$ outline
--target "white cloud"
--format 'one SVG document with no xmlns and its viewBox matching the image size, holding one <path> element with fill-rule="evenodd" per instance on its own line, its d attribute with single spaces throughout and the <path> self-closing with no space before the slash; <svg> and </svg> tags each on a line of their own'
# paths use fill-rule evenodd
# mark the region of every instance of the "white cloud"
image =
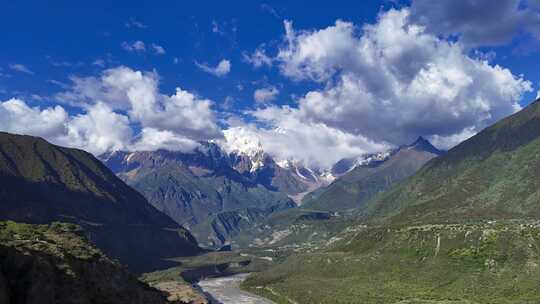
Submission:
<svg viewBox="0 0 540 304">
<path fill-rule="evenodd" d="M 167 53 L 166 52 L 164 48 L 164 47 L 161 46 L 154 43 L 152 43 L 152 47 L 154 50 L 155 54 L 159 55 L 163 55 Z"/>
<path fill-rule="evenodd" d="M 71 146 L 78 147 L 97 155 L 101 154 L 108 151 L 123 150 L 127 148 L 131 140 L 133 134 L 127 116 L 113 112 L 111 108 L 102 102 L 99 102 L 87 108 L 86 114 L 77 115 L 71 118 L 67 125 L 67 135 L 51 139 L 55 142 L 67 146 Z"/>
<path fill-rule="evenodd" d="M 152 128 L 144 128 L 141 133 L 140 139 L 129 148 L 136 151 L 152 151 L 162 149 L 173 151 L 178 151 L 187 152 L 192 151 L 199 146 L 198 142 L 166 130 L 160 130 Z"/>
<path fill-rule="evenodd" d="M 146 47 L 144 42 L 142 41 L 136 41 L 132 43 L 129 43 L 124 41 L 121 45 L 123 49 L 129 52 L 144 52 L 146 51 Z"/>
<path fill-rule="evenodd" d="M 461 42 L 468 46 L 493 46 L 505 44 L 511 41 L 517 36 L 524 33 L 528 33 L 540 38 L 540 16 L 534 1 L 510 0 L 500 1 L 494 6 L 492 0 L 442 0 L 438 1 L 424 0 L 413 0 L 411 6 L 411 13 L 410 17 L 413 22 L 424 25 L 429 32 L 451 36 L 458 36 Z"/>
<path fill-rule="evenodd" d="M 224 131 L 227 140 L 236 138 L 235 142 L 228 146 L 229 150 L 235 150 L 235 144 L 241 144 L 247 137 L 252 143 L 254 137 L 260 143 L 263 149 L 277 160 L 283 160 L 290 159 L 299 161 L 312 168 L 328 168 L 341 158 L 356 156 L 363 154 L 388 149 L 389 145 L 382 143 L 376 143 L 360 135 L 351 134 L 328 126 L 323 123 L 306 123 L 296 109 L 286 107 L 282 108 L 273 107 L 251 113 L 262 123 L 271 125 L 271 128 L 259 128 L 253 125 L 248 125 L 235 121 L 234 126 Z"/>
<path fill-rule="evenodd" d="M 22 99 L 12 99 L 0 103 L 0 130 L 13 133 L 30 135 L 43 137 L 56 144 L 84 149 L 97 155 L 109 150 L 124 149 L 131 139 L 131 131 L 127 117 L 113 112 L 104 103 L 98 103 L 89 107 L 84 114 L 80 114 L 72 117 L 60 106 L 51 107 L 43 109 L 28 106 Z"/>
<path fill-rule="evenodd" d="M 248 63 L 253 65 L 256 69 L 264 65 L 271 67 L 273 62 L 273 58 L 269 57 L 266 53 L 264 49 L 264 47 L 259 47 L 251 54 L 244 53 L 242 54 L 243 58 L 244 61 Z"/>
<path fill-rule="evenodd" d="M 141 72 L 122 66 L 106 70 L 98 77 L 72 77 L 73 85 L 69 90 L 56 97 L 79 109 L 80 114 L 70 116 L 61 105 L 44 109 L 29 106 L 21 99 L 12 99 L 0 103 L 0 130 L 9 132 L 41 136 L 57 144 L 84 149 L 97 155 L 112 150 L 141 149 L 146 150 L 164 148 L 171 150 L 191 151 L 199 142 L 223 137 L 212 108 L 213 102 L 199 97 L 178 87 L 174 95 L 167 95 L 159 92 L 159 77 L 156 72 Z M 134 130 L 141 130 L 138 135 Z"/>
<path fill-rule="evenodd" d="M 33 75 L 35 73 L 26 66 L 22 64 L 14 63 L 16 64 L 9 64 L 8 67 L 13 70 L 15 71 L 24 73 Z"/>
<path fill-rule="evenodd" d="M 420 135 L 442 138 L 459 140 L 463 131 L 476 132 L 499 119 L 520 109 L 519 102 L 523 93 L 531 90 L 531 83 L 502 67 L 490 64 L 486 61 L 469 57 L 460 43 L 448 42 L 426 31 L 425 27 L 409 23 L 409 9 L 382 12 L 375 24 L 363 26 L 362 31 L 351 23 L 340 21 L 325 29 L 295 32 L 291 22 L 285 21 L 285 45 L 280 48 L 277 57 L 281 72 L 292 79 L 307 79 L 324 84 L 323 88 L 309 92 L 299 99 L 298 108 L 293 111 L 297 119 L 308 124 L 321 123 L 329 127 L 354 135 L 363 136 L 375 142 L 388 142 L 396 145 L 407 143 Z"/>
<path fill-rule="evenodd" d="M 273 100 L 276 99 L 277 95 L 279 94 L 279 90 L 275 87 L 274 86 L 270 86 L 268 87 L 262 88 L 255 90 L 253 97 L 257 103 L 265 103 Z"/>
<path fill-rule="evenodd" d="M 156 72 L 145 72 L 133 70 L 127 67 L 123 66 L 106 70 L 98 77 L 72 77 L 73 87 L 68 91 L 56 96 L 60 99 L 75 105 L 82 105 L 93 104 L 102 101 L 115 110 L 126 111 L 132 122 L 139 123 L 144 127 L 154 128 L 162 130 L 167 130 L 194 140 L 205 140 L 220 137 L 221 133 L 212 110 L 212 101 L 200 98 L 187 91 L 177 88 L 174 95 L 160 94 L 159 89 L 159 77 Z"/>
<path fill-rule="evenodd" d="M 354 33 L 355 28 L 353 24 L 338 20 L 335 25 L 318 31 L 307 31 L 295 32 L 290 21 L 284 21 L 285 29 L 286 48 L 281 48 L 276 59 L 281 62 L 280 67 L 283 74 L 294 79 L 309 79 L 317 81 L 324 81 L 334 74 L 340 69 L 355 63 L 347 61 L 361 54 L 356 53 L 357 43 Z"/>
<path fill-rule="evenodd" d="M 58 106 L 47 108 L 43 110 L 36 107 L 30 107 L 22 100 L 13 98 L 4 102 L 0 102 L 0 130 L 13 133 L 25 134 L 39 136 L 48 138 L 53 137 L 66 131 L 66 123 L 68 118 L 68 114 L 62 107 Z"/>
<path fill-rule="evenodd" d="M 224 59 L 220 61 L 216 67 L 211 67 L 205 64 L 200 64 L 202 63 L 195 62 L 196 66 L 206 73 L 209 73 L 218 77 L 222 77 L 226 75 L 230 72 L 231 68 L 231 64 L 229 60 L 225 59 Z"/>
</svg>

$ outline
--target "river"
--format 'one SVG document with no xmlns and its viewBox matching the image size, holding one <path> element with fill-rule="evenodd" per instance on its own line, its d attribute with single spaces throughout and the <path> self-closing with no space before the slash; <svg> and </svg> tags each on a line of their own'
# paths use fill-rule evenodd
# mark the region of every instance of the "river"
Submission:
<svg viewBox="0 0 540 304">
<path fill-rule="evenodd" d="M 206 279 L 202 280 L 197 284 L 210 299 L 212 304 L 274 304 L 274 302 L 262 297 L 247 292 L 240 289 L 240 283 L 250 274 L 238 274 L 238 275 L 216 278 Z"/>
</svg>

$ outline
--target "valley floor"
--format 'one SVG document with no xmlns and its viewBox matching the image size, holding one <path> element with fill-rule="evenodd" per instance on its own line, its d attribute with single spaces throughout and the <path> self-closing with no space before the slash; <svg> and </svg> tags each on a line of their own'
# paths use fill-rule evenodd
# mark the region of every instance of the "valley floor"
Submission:
<svg viewBox="0 0 540 304">
<path fill-rule="evenodd" d="M 482 303 L 503 304 L 527 304 L 540 303 L 540 222 L 523 220 L 507 221 L 488 221 L 475 223 L 430 225 L 402 227 L 353 227 L 341 235 L 342 239 L 325 250 L 315 252 L 292 255 L 283 262 L 265 271 L 252 275 L 242 284 L 242 288 L 269 298 L 278 303 L 313 303 L 414 304 L 478 304 Z"/>
<path fill-rule="evenodd" d="M 238 274 L 238 275 L 216 278 L 206 279 L 202 280 L 197 284 L 208 297 L 212 304 L 272 304 L 273 302 L 260 296 L 241 290 L 240 285 L 246 278 L 250 274 Z"/>
</svg>

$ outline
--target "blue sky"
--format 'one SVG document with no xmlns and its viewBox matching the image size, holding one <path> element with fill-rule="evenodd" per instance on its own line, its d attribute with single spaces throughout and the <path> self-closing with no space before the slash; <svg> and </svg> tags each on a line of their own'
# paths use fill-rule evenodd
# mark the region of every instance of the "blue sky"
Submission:
<svg viewBox="0 0 540 304">
<path fill-rule="evenodd" d="M 55 80 L 67 83 L 69 75 L 87 75 L 99 73 L 103 68 L 92 64 L 97 59 L 107 60 L 106 66 L 126 65 L 136 69 L 149 70 L 156 69 L 161 77 L 163 90 L 172 92 L 179 83 L 188 88 L 216 101 L 223 100 L 228 96 L 234 96 L 238 102 L 238 107 L 250 106 L 254 88 L 261 86 L 253 83 L 270 83 L 282 86 L 284 94 L 302 94 L 310 84 L 290 82 L 282 78 L 276 69 L 256 69 L 242 61 L 242 52 L 251 52 L 264 42 L 272 47 L 281 42 L 284 33 L 283 20 L 291 20 L 300 28 L 321 28 L 332 24 L 338 19 L 350 20 L 356 23 L 373 22 L 381 6 L 389 6 L 388 2 L 368 1 L 362 6 L 354 5 L 354 0 L 339 6 L 329 2 L 295 1 L 272 2 L 246 1 L 239 6 L 219 1 L 201 1 L 191 2 L 171 1 L 166 5 L 157 6 L 152 2 L 93 1 L 83 6 L 72 1 L 54 1 L 54 5 L 41 1 L 21 1 L 3 5 L 0 15 L 0 24 L 5 30 L 3 34 L 4 46 L 0 60 L 0 66 L 13 77 L 1 79 L 2 97 L 9 98 L 15 93 L 47 96 L 61 89 L 47 81 Z M 194 61 L 216 65 L 222 58 L 228 58 L 234 65 L 228 77 L 218 78 L 203 72 L 195 66 Z M 153 43 L 164 46 L 166 55 L 156 56 L 152 52 L 138 53 L 127 53 L 120 45 L 124 42 L 144 41 L 146 45 Z M 15 62 L 26 65 L 34 74 L 26 75 L 9 71 L 8 65 Z M 134 21 L 145 27 L 125 26 Z M 238 84 L 245 86 L 245 90 L 238 92 Z M 174 64 L 174 58 L 178 58 L 178 64 Z M 278 102 L 288 102 L 285 98 Z M 212 31 L 217 26 L 218 32 Z"/>
<path fill-rule="evenodd" d="M 170 131 L 165 143 L 137 147 L 188 149 L 196 145 L 185 143 L 223 137 L 222 131 L 235 127 L 244 129 L 241 134 L 262 141 L 263 146 L 281 157 L 298 158 L 307 162 L 326 165 L 338 157 L 353 155 L 407 142 L 420 135 L 428 137 L 443 147 L 449 147 L 514 111 L 516 103 L 524 106 L 535 98 L 540 85 L 538 34 L 536 1 L 504 1 L 509 4 L 495 8 L 485 0 L 481 11 L 472 1 L 440 1 L 435 9 L 427 0 L 412 1 L 245 1 L 241 3 L 218 1 L 170 1 L 163 3 L 144 1 L 94 1 L 84 4 L 72 1 L 15 1 L 0 3 L 0 23 L 3 43 L 0 58 L 0 103 L 17 98 L 44 118 L 42 111 L 59 105 L 66 113 L 60 129 L 56 126 L 48 133 L 17 125 L 18 115 L 6 103 L 7 123 L 0 124 L 2 130 L 42 136 L 60 144 L 72 144 L 98 153 L 119 148 L 132 148 L 144 128 L 152 129 L 156 138 Z M 408 104 L 376 91 L 377 87 L 389 88 L 388 79 L 377 79 L 375 70 L 362 63 L 367 53 L 350 53 L 334 46 L 342 44 L 360 48 L 366 25 L 382 26 L 381 16 L 400 17 L 387 12 L 408 10 L 407 25 L 420 24 L 426 34 L 447 44 L 460 44 L 459 56 L 480 62 L 486 59 L 493 75 L 483 74 L 481 63 L 472 71 L 464 62 L 462 70 L 450 71 L 452 64 L 440 63 L 439 69 L 443 75 L 456 72 L 457 78 L 470 79 L 481 93 L 474 93 L 473 87 L 448 93 L 447 102 L 452 111 L 444 111 L 435 97 L 421 95 L 422 103 L 414 103 L 415 96 L 409 96 L 411 112 Z M 107 70 L 125 67 L 131 72 L 153 73 L 161 95 L 173 96 L 177 86 L 194 96 L 194 105 L 200 100 L 210 100 L 209 108 L 196 112 L 212 121 L 199 124 L 205 130 L 216 128 L 214 133 L 183 127 L 178 120 L 168 124 L 155 122 L 166 118 L 142 118 L 132 113 L 132 106 L 114 105 L 119 100 L 88 100 L 104 92 L 85 95 L 74 89 L 74 79 L 100 78 Z M 113 139 L 106 137 L 106 131 L 94 132 L 91 121 L 70 129 L 72 118 L 89 113 L 89 105 L 102 101 L 110 111 L 123 117 L 132 130 Z M 433 67 L 434 54 L 451 54 L 451 50 L 431 49 L 434 43 L 427 40 L 424 62 L 413 56 L 423 56 L 422 45 L 416 45 L 417 50 L 391 64 L 404 67 L 392 77 L 401 81 L 400 75 L 411 70 L 417 80 L 421 70 L 405 66 L 410 63 Z M 505 83 L 514 93 L 491 96 L 488 77 L 497 78 L 497 65 L 526 82 L 526 86 L 508 79 Z M 302 54 L 302 43 L 311 46 L 308 39 L 332 42 L 321 47 L 322 53 Z M 366 95 L 351 97 L 344 85 L 351 80 Z M 405 108 L 398 118 L 409 117 L 393 127 L 384 129 L 385 119 L 396 121 L 392 114 Z M 262 51 L 270 62 L 257 65 L 251 58 L 256 50 Z M 337 147 L 333 158 L 320 159 L 317 155 L 325 152 L 328 146 Z M 224 60 L 231 66 L 217 74 L 210 71 Z M 380 114 L 383 127 L 378 131 L 369 118 Z M 294 40 L 286 39 L 285 21 L 290 22 Z M 278 152 L 280 146 L 289 146 L 302 142 L 304 147 Z M 403 41 L 402 56 L 411 43 L 393 36 L 397 45 Z M 324 114 L 325 109 L 340 110 L 331 116 Z M 168 100 L 156 102 L 156 107 L 165 107 Z M 69 132 L 76 133 L 77 141 L 66 137 Z M 70 101 L 62 100 L 66 93 L 72 93 Z M 443 18 L 446 28 L 434 21 Z M 328 35 L 314 35 L 329 28 Z M 384 70 L 392 74 L 394 68 L 390 65 Z M 392 58 L 385 58 L 381 64 L 389 64 Z M 314 141 L 304 139 L 324 134 Z M 345 25 L 336 25 L 336 20 L 345 21 Z M 351 109 L 368 107 L 364 112 Z M 307 132 L 323 128 L 313 135 Z M 362 103 L 363 98 L 370 99 L 370 103 Z M 184 124 L 197 124 L 187 119 Z M 373 103 L 390 104 L 385 107 Z M 470 99 L 481 100 L 473 104 Z"/>
</svg>

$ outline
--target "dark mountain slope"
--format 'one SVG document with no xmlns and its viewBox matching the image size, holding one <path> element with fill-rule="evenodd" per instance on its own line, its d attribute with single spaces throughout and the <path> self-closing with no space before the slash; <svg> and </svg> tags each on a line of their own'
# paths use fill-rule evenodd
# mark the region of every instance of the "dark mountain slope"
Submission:
<svg viewBox="0 0 540 304">
<path fill-rule="evenodd" d="M 139 281 L 116 262 L 107 257 L 100 251 L 88 243 L 82 234 L 82 230 L 77 225 L 54 222 L 50 225 L 35 225 L 23 224 L 10 222 L 0 222 L 0 303 L 5 304 L 45 304 L 78 303 L 84 304 L 97 303 L 134 303 L 142 304 L 169 303 L 164 295 L 160 292 Z"/>
<path fill-rule="evenodd" d="M 500 121 L 450 150 L 447 154 L 431 161 L 412 178 L 373 201 L 368 208 L 369 216 L 386 216 L 399 214 L 393 220 L 397 222 L 450 222 L 484 219 L 525 218 L 540 218 L 540 157 L 540 101 L 537 100 L 521 111 Z"/>
<path fill-rule="evenodd" d="M 91 240 L 108 254 L 128 264 L 132 270 L 150 270 L 163 263 L 162 258 L 194 254 L 200 251 L 193 237 L 185 230 L 171 219 L 154 208 L 142 196 L 119 179 L 98 160 L 88 153 L 80 150 L 65 148 L 53 145 L 40 138 L 0 133 L 0 219 L 31 223 L 48 223 L 54 221 L 65 221 L 81 224 Z"/>
<path fill-rule="evenodd" d="M 306 196 L 302 207 L 320 210 L 333 211 L 342 211 L 353 210 L 361 208 L 368 199 L 388 188 L 395 183 L 403 179 L 412 175 L 431 159 L 443 153 L 438 150 L 422 137 L 410 145 L 403 146 L 391 152 L 388 158 L 371 162 L 356 167 L 339 178 L 330 185 Z"/>
</svg>

